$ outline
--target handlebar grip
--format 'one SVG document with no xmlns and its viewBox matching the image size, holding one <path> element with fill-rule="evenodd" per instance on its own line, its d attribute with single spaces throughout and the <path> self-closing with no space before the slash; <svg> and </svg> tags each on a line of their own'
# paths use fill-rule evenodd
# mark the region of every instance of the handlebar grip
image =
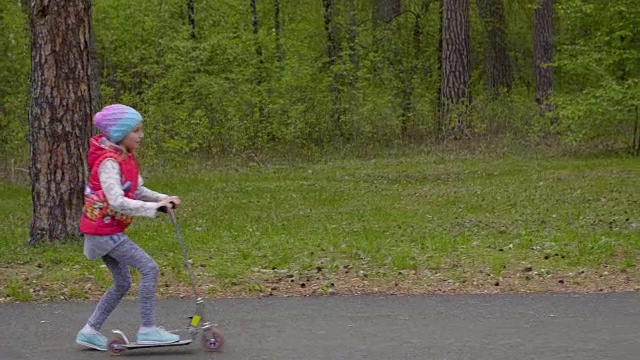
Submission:
<svg viewBox="0 0 640 360">
<path fill-rule="evenodd" d="M 168 213 L 168 209 L 167 206 L 163 206 L 165 205 L 158 207 L 157 210 L 158 212 L 167 213 Z M 171 209 L 175 209 L 176 208 L 176 204 L 172 201 L 170 202 L 171 206 Z"/>
</svg>

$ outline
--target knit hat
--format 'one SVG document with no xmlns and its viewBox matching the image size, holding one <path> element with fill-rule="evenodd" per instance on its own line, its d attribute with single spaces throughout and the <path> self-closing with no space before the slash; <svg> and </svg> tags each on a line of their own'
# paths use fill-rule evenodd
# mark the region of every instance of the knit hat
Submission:
<svg viewBox="0 0 640 360">
<path fill-rule="evenodd" d="M 97 128 L 102 133 L 111 141 L 115 143 L 119 142 L 139 124 L 142 120 L 141 114 L 131 107 L 119 104 L 113 104 L 105 107 L 94 116 L 94 121 Z"/>
</svg>

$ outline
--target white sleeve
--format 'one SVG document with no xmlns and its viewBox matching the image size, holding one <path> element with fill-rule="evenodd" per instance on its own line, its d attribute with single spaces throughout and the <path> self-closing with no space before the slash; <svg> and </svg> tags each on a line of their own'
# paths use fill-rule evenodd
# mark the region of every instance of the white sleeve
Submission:
<svg viewBox="0 0 640 360">
<path fill-rule="evenodd" d="M 138 200 L 130 199 L 124 196 L 124 192 L 122 188 L 121 181 L 120 167 L 114 159 L 106 159 L 100 165 L 98 173 L 101 187 L 104 192 L 110 207 L 115 211 L 126 215 L 135 216 L 141 216 L 154 218 L 157 211 L 157 204 L 154 202 L 147 202 Z"/>
<path fill-rule="evenodd" d="M 143 178 L 139 175 L 138 184 L 138 189 L 140 197 L 140 200 L 145 201 L 158 202 L 167 198 L 168 195 L 156 192 L 147 188 L 143 186 L 144 182 L 143 183 Z"/>
</svg>

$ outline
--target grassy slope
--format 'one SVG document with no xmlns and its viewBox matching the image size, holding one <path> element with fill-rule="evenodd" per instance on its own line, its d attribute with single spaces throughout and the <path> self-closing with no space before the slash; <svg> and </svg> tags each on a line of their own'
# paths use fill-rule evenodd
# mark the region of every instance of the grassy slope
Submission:
<svg viewBox="0 0 640 360">
<path fill-rule="evenodd" d="M 147 185 L 156 190 L 182 196 L 184 204 L 178 215 L 198 277 L 208 296 L 237 296 L 270 294 L 387 292 L 567 290 L 633 289 L 637 284 L 637 257 L 640 246 L 640 212 L 637 180 L 640 169 L 636 158 L 585 159 L 508 157 L 500 160 L 483 158 L 451 159 L 420 157 L 392 159 L 340 161 L 296 167 L 253 168 L 236 171 L 199 169 L 147 176 Z M 79 243 L 26 248 L 31 197 L 28 188 L 0 184 L 0 235 L 2 239 L 0 297 L 12 301 L 96 297 L 109 285 L 110 275 L 100 262 L 85 260 Z M 188 284 L 175 237 L 167 219 L 139 219 L 128 233 L 157 260 L 163 270 L 158 292 L 171 296 L 183 294 Z"/>
</svg>

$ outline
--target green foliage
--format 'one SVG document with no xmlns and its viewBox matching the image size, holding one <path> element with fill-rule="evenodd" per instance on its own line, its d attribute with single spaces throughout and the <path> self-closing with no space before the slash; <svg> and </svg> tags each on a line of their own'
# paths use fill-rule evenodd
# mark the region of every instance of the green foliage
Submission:
<svg viewBox="0 0 640 360">
<path fill-rule="evenodd" d="M 573 0 L 563 2 L 557 6 L 560 19 L 560 33 L 557 61 L 559 91 L 557 95 L 558 113 L 563 134 L 572 141 L 593 140 L 625 141 L 629 144 L 636 121 L 635 110 L 640 104 L 640 23 L 640 8 L 635 0 L 618 0 L 610 2 Z"/>
<path fill-rule="evenodd" d="M 322 1 L 280 1 L 281 31 L 279 35 L 282 54 L 277 53 L 273 1 L 257 1 L 259 32 L 254 34 L 249 3 L 234 1 L 196 2 L 196 40 L 189 37 L 186 3 L 182 0 L 94 1 L 94 30 L 101 68 L 101 92 L 103 104 L 119 102 L 134 106 L 143 113 L 147 127 L 144 154 L 180 157 L 186 153 L 224 156 L 253 152 L 292 155 L 331 148 L 354 149 L 387 148 L 427 142 L 435 135 L 440 82 L 439 51 L 440 2 L 435 0 L 403 0 L 402 12 L 389 24 L 373 28 L 371 1 L 354 1 L 353 18 L 344 1 L 337 1 L 334 20 L 339 53 L 333 66 L 329 66 Z M 634 110 L 639 98 L 640 10 L 633 0 L 566 0 L 556 4 L 555 59 L 556 88 L 554 99 L 559 132 L 567 142 L 579 145 L 589 142 L 627 142 L 635 123 Z M 485 93 L 483 63 L 487 38 L 474 3 L 471 8 L 472 46 L 472 103 L 470 136 L 507 133 L 519 136 L 540 136 L 552 130 L 538 117 L 533 95 L 532 58 L 533 0 L 505 0 L 509 54 L 514 74 L 513 92 L 495 99 Z M 0 158 L 27 159 L 29 62 L 28 14 L 18 1 L 0 0 L 0 31 L 8 36 L 0 36 Z"/>
<path fill-rule="evenodd" d="M 25 158 L 25 146 L 28 133 L 28 105 L 29 69 L 29 48 L 28 27 L 27 23 L 28 13 L 25 9 L 21 9 L 17 1 L 7 0 L 0 0 L 0 50 L 0 159 L 15 158 Z"/>
</svg>

